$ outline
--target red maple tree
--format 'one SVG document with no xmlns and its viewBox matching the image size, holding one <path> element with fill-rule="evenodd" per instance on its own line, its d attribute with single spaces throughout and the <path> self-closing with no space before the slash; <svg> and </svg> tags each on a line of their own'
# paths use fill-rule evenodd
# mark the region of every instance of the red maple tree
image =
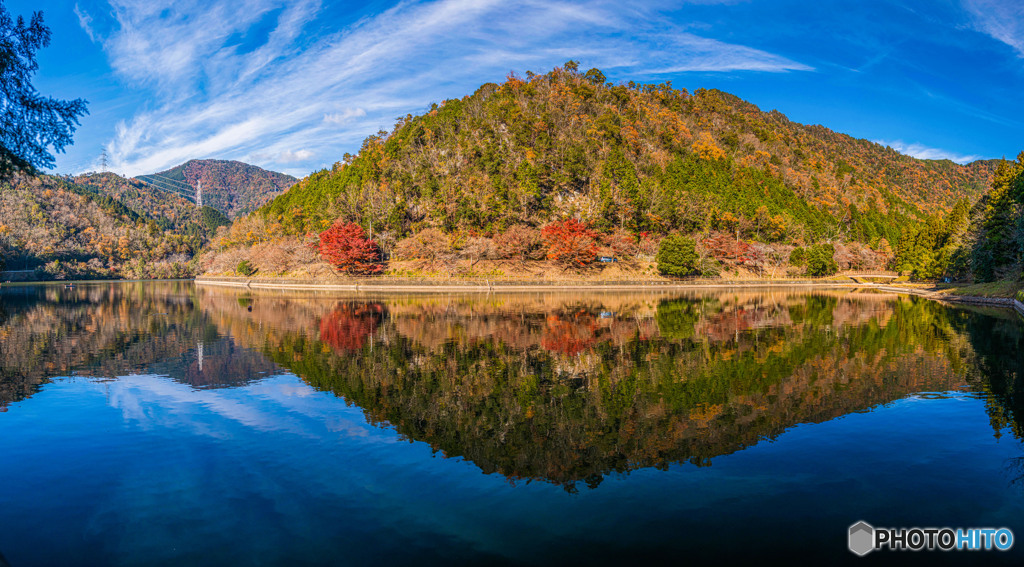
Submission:
<svg viewBox="0 0 1024 567">
<path fill-rule="evenodd" d="M 581 268 L 590 264 L 595 260 L 598 248 L 596 240 L 598 235 L 585 224 L 573 218 L 567 220 L 553 222 L 542 228 L 541 235 L 547 247 L 547 258 L 565 267 Z"/>
<path fill-rule="evenodd" d="M 753 265 L 755 261 L 754 252 L 749 244 L 726 233 L 713 233 L 703 241 L 703 246 L 712 254 L 714 258 L 729 266 L 734 266 Z"/>
<path fill-rule="evenodd" d="M 329 228 L 319 234 L 319 242 L 315 247 L 324 258 L 339 270 L 355 275 L 370 275 L 382 272 L 384 268 L 382 253 L 376 242 L 366 238 L 363 229 L 358 225 L 352 222 L 346 223 L 336 222 Z"/>
</svg>

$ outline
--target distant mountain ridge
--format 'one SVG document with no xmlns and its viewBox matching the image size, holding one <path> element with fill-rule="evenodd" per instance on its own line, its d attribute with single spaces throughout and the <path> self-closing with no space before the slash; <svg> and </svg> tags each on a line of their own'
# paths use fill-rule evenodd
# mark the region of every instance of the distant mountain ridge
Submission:
<svg viewBox="0 0 1024 567">
<path fill-rule="evenodd" d="M 139 175 L 139 179 L 153 181 L 159 186 L 162 179 L 171 186 L 184 184 L 194 188 L 202 182 L 203 204 L 219 210 L 232 219 L 252 212 L 297 182 L 296 178 L 282 173 L 266 170 L 260 167 L 233 160 L 192 160 L 164 171 L 149 175 Z"/>
</svg>

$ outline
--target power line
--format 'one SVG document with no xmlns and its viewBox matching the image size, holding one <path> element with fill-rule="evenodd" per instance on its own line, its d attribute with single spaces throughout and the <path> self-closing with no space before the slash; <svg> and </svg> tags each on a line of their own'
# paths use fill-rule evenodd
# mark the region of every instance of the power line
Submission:
<svg viewBox="0 0 1024 567">
<path fill-rule="evenodd" d="M 162 180 L 158 179 L 154 179 L 139 177 L 137 179 L 149 185 L 163 189 L 169 191 L 179 192 L 184 193 L 188 193 L 189 191 L 179 187 L 169 184 Z"/>
<path fill-rule="evenodd" d="M 190 196 L 193 194 L 193 190 L 184 188 L 168 183 L 162 179 L 156 178 L 138 177 L 137 179 L 147 184 L 169 191 L 173 191 L 179 193 L 186 194 Z"/>
<path fill-rule="evenodd" d="M 168 182 L 177 184 L 186 188 L 190 191 L 194 191 L 195 189 L 191 184 L 159 174 L 149 174 L 142 177 L 150 177 L 160 179 Z"/>
<path fill-rule="evenodd" d="M 173 186 L 166 186 L 158 184 L 154 180 L 138 177 L 137 179 L 148 185 L 160 190 L 171 193 L 191 201 L 194 199 L 192 192 Z"/>
<path fill-rule="evenodd" d="M 184 188 L 187 187 L 189 191 L 195 194 L 189 198 L 199 207 L 203 207 L 202 192 L 202 180 L 199 179 L 196 187 L 192 187 L 190 184 L 159 174 L 148 174 L 146 177 L 172 183 Z"/>
</svg>

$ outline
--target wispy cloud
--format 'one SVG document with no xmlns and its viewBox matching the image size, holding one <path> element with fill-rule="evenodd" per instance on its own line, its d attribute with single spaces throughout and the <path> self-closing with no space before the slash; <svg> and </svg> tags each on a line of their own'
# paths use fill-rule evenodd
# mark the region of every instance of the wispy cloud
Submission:
<svg viewBox="0 0 1024 567">
<path fill-rule="evenodd" d="M 706 38 L 689 33 L 684 33 L 672 38 L 672 50 L 659 53 L 665 61 L 664 66 L 639 72 L 646 74 L 667 74 L 685 72 L 717 72 L 740 71 L 779 72 L 798 71 L 814 71 L 812 67 L 796 62 L 781 56 L 745 46 L 725 43 L 714 39 Z"/>
<path fill-rule="evenodd" d="M 936 160 L 949 160 L 958 163 L 963 164 L 985 158 L 979 155 L 964 155 L 937 148 L 932 148 L 919 143 L 906 143 L 901 140 L 886 141 L 884 140 L 874 140 L 874 142 L 891 148 L 902 154 L 921 159 Z"/>
<path fill-rule="evenodd" d="M 974 28 L 1011 47 L 1017 52 L 1019 57 L 1024 57 L 1024 3 L 1014 0 L 964 0 L 963 4 L 965 9 L 970 13 Z"/>
<path fill-rule="evenodd" d="M 638 8 L 597 0 L 582 3 L 533 0 L 440 0 L 433 2 L 407 2 L 320 35 L 315 34 L 337 18 L 317 0 L 290 2 L 282 0 L 111 0 L 115 29 L 101 41 L 115 71 L 125 82 L 154 92 L 151 104 L 117 126 L 115 136 L 107 145 L 115 171 L 132 174 L 156 171 L 192 158 L 261 159 L 260 165 L 300 175 L 339 159 L 345 151 L 352 151 L 366 135 L 391 126 L 397 116 L 424 110 L 430 103 L 469 93 L 482 82 L 499 80 L 511 70 L 545 71 L 571 58 L 604 69 L 609 76 L 644 74 L 637 62 L 642 60 L 649 76 L 686 71 L 806 71 L 810 67 L 764 51 L 683 32 L 661 25 L 651 4 Z M 295 149 L 316 145 L 316 152 Z"/>
<path fill-rule="evenodd" d="M 96 42 L 97 40 L 97 36 L 92 26 L 93 18 L 83 9 L 76 3 L 74 6 L 73 11 L 77 18 L 80 26 L 87 35 L 91 41 Z"/>
</svg>

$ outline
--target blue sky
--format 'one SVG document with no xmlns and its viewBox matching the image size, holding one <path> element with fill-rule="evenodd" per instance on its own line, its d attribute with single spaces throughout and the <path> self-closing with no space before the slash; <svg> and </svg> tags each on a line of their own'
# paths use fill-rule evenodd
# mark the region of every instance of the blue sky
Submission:
<svg viewBox="0 0 1024 567">
<path fill-rule="evenodd" d="M 194 158 L 235 159 L 300 176 L 338 161 L 345 152 L 356 152 L 364 138 L 382 128 L 390 130 L 397 116 L 422 113 L 431 103 L 472 93 L 481 83 L 501 81 L 508 73 L 545 72 L 571 58 L 602 70 L 611 82 L 670 82 L 679 88 L 719 88 L 799 122 L 819 124 L 920 157 L 965 160 L 1016 156 L 1024 147 L 1024 120 L 1020 111 L 1024 86 L 1024 2 L 1005 0 L 836 1 L 754 0 L 655 2 L 469 0 L 338 2 L 320 0 L 46 0 L 41 9 L 54 39 L 40 54 L 35 84 L 44 95 L 88 99 L 90 115 L 83 119 L 72 146 L 57 156 L 57 173 L 98 170 L 100 153 L 106 148 L 110 170 L 129 175 L 158 171 Z M 9 13 L 27 15 L 41 5 L 38 1 L 6 1 Z"/>
</svg>

